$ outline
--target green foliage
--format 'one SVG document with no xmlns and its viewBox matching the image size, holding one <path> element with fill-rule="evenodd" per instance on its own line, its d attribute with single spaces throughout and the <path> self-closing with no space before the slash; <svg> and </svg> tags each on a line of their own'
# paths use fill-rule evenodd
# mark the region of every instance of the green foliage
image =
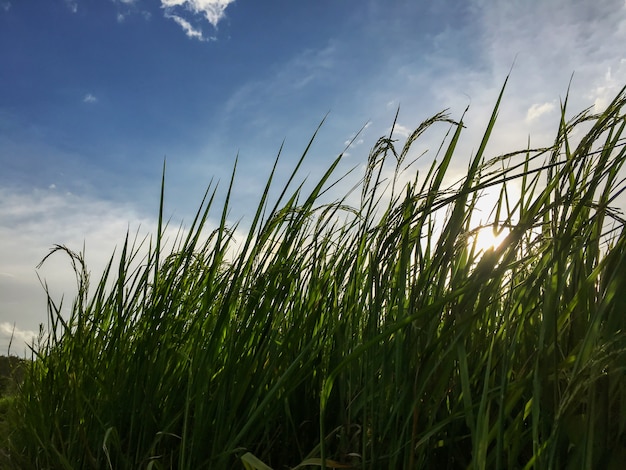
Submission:
<svg viewBox="0 0 626 470">
<path fill-rule="evenodd" d="M 23 359 L 13 356 L 0 356 L 0 468 L 7 457 L 6 450 L 9 444 L 9 436 L 11 432 L 10 418 L 9 415 L 15 406 L 15 395 L 18 391 L 19 386 L 23 380 L 24 371 L 27 365 Z"/>
<path fill-rule="evenodd" d="M 0 397 L 11 394 L 15 391 L 18 384 L 22 382 L 24 374 L 25 362 L 24 360 L 15 356 L 0 356 Z"/>
<path fill-rule="evenodd" d="M 141 243 L 127 238 L 116 266 L 112 258 L 95 290 L 89 291 L 89 277 L 81 254 L 59 245 L 53 251 L 68 254 L 77 274 L 79 291 L 70 318 L 64 319 L 53 299 L 49 298 L 50 336 L 40 342 L 16 400 L 6 452 L 16 468 L 320 468 L 615 468 L 624 458 L 626 437 L 626 231 L 614 201 L 626 188 L 620 171 L 624 162 L 624 90 L 601 115 L 586 112 L 567 122 L 565 104 L 554 146 L 523 150 L 488 160 L 484 157 L 500 104 L 501 92 L 479 149 L 460 184 L 445 185 L 464 125 L 440 113 L 423 123 L 399 150 L 390 136 L 379 139 L 369 156 L 357 207 L 347 206 L 349 194 L 333 203 L 321 202 L 333 180 L 341 155 L 309 193 L 287 186 L 272 205 L 269 200 L 275 165 L 244 241 L 235 245 L 234 228 L 226 225 L 230 196 L 236 186 L 233 174 L 218 228 L 206 234 L 216 192 L 210 186 L 190 229 L 169 252 L 164 249 L 163 197 L 156 239 Z M 432 126 L 451 128 L 440 154 L 425 172 L 408 177 L 407 164 L 413 142 Z M 473 218 L 485 190 L 500 192 L 489 226 L 508 235 L 500 245 L 482 252 L 476 242 L 477 225 Z M 581 139 L 572 137 L 579 128 L 588 129 Z M 288 182 L 296 181 L 301 159 Z"/>
</svg>

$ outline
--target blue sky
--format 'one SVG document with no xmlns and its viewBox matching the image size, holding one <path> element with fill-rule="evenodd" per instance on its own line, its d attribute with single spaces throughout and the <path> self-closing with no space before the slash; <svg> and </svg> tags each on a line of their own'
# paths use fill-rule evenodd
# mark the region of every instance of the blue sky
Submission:
<svg viewBox="0 0 626 470">
<path fill-rule="evenodd" d="M 401 110 L 395 137 L 400 140 L 423 120 L 447 107 L 456 119 L 470 105 L 456 170 L 461 174 L 480 136 L 504 79 L 515 62 L 490 150 L 491 155 L 524 147 L 530 134 L 533 145 L 549 143 L 558 122 L 559 103 L 574 72 L 570 100 L 572 113 L 594 105 L 600 110 L 626 82 L 626 2 L 622 0 L 575 1 L 565 0 L 449 0 L 431 1 L 387 0 L 0 0 L 0 317 L 0 353 L 6 353 L 11 330 L 15 328 L 14 353 L 23 354 L 23 344 L 46 320 L 44 296 L 37 275 L 45 279 L 59 296 L 64 292 L 68 306 L 74 293 L 72 272 L 66 258 L 54 258 L 40 270 L 34 268 L 55 242 L 79 251 L 84 247 L 94 278 L 128 229 L 150 233 L 155 226 L 162 161 L 167 157 L 166 212 L 177 223 L 190 220 L 212 176 L 226 184 L 236 156 L 240 155 L 232 221 L 250 214 L 281 143 L 285 142 L 280 174 L 288 173 L 321 119 L 328 114 L 303 174 L 316 175 L 327 166 L 361 127 L 368 124 L 348 152 L 346 167 L 363 165 L 375 140 L 388 131 L 398 106 Z M 424 148 L 436 151 L 436 142 L 425 139 Z"/>
</svg>

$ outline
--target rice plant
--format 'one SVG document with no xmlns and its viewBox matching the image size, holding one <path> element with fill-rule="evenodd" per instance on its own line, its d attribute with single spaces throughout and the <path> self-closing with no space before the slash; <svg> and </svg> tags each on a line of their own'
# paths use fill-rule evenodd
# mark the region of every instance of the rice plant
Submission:
<svg viewBox="0 0 626 470">
<path fill-rule="evenodd" d="M 68 319 L 61 315 L 61 306 L 48 296 L 49 332 L 33 347 L 33 358 L 9 416 L 5 465 L 12 468 L 110 469 L 459 468 L 618 468 L 626 456 L 626 231 L 616 202 L 626 187 L 623 175 L 626 89 L 599 115 L 586 111 L 568 120 L 567 100 L 562 105 L 559 129 L 552 146 L 489 157 L 487 148 L 504 92 L 503 87 L 480 145 L 460 182 L 447 183 L 451 162 L 459 162 L 458 143 L 465 125 L 442 112 L 423 122 L 401 147 L 390 135 L 379 139 L 370 154 L 360 183 L 330 203 L 325 198 L 340 187 L 345 175 L 336 175 L 341 154 L 309 192 L 299 182 L 299 169 L 315 137 L 315 133 L 283 190 L 270 202 L 277 158 L 244 239 L 236 242 L 234 232 L 245 228 L 226 225 L 230 198 L 237 185 L 234 171 L 221 209 L 213 206 L 218 189 L 211 184 L 190 227 L 166 250 L 162 182 L 159 227 L 153 238 L 139 241 L 128 235 L 116 261 L 114 256 L 93 287 L 82 254 L 60 244 L 52 252 L 67 254 L 77 274 L 78 292 Z M 480 250 L 474 216 L 482 192 L 489 189 L 500 193 L 487 227 L 506 236 L 500 245 Z M 413 143 L 434 126 L 450 129 L 433 163 L 414 171 Z M 585 127 L 585 136 L 573 141 L 573 130 Z M 512 184 L 522 189 L 518 198 L 511 197 Z M 215 230 L 207 229 L 211 219 L 220 221 Z M 347 204 L 356 193 L 358 204 Z"/>
</svg>

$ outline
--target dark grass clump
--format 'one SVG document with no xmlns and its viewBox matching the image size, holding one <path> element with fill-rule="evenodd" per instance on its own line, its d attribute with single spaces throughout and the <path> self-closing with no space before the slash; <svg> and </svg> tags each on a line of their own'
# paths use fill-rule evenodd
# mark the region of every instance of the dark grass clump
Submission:
<svg viewBox="0 0 626 470">
<path fill-rule="evenodd" d="M 360 203 L 349 207 L 347 196 L 325 204 L 341 155 L 308 194 L 301 185 L 290 191 L 302 159 L 276 202 L 268 201 L 273 171 L 244 240 L 235 245 L 234 228 L 226 225 L 232 181 L 223 208 L 214 214 L 215 188 L 210 188 L 189 231 L 166 251 L 162 210 L 157 235 L 142 247 L 127 237 L 118 265 L 111 262 L 92 291 L 82 256 L 61 245 L 53 250 L 67 253 L 77 272 L 79 291 L 68 319 L 49 298 L 50 334 L 38 344 L 9 418 L 11 429 L 4 451 L 8 465 L 18 468 L 168 469 L 401 468 L 618 468 L 626 456 L 626 238 L 622 214 L 614 207 L 625 186 L 621 171 L 625 157 L 624 89 L 602 114 L 584 112 L 567 122 L 565 104 L 555 142 L 549 148 L 527 149 L 487 160 L 486 146 L 493 129 L 502 93 L 465 178 L 451 187 L 446 176 L 464 125 L 440 113 L 423 123 L 400 149 L 390 137 L 381 138 L 373 148 L 360 187 Z M 432 126 L 448 126 L 450 131 L 431 167 L 409 178 L 405 170 L 413 142 Z M 480 228 L 473 219 L 482 192 L 489 189 L 500 193 L 487 227 L 507 235 L 502 244 L 483 251 L 476 241 Z M 583 127 L 586 134 L 574 143 L 571 131 Z M 216 230 L 207 230 L 209 216 L 221 220 Z"/>
</svg>

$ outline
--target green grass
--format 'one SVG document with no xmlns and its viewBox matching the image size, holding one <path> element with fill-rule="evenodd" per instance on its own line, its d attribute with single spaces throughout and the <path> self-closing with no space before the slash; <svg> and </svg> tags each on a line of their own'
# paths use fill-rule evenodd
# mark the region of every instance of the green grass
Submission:
<svg viewBox="0 0 626 470">
<path fill-rule="evenodd" d="M 212 207 L 217 190 L 210 186 L 190 230 L 181 233 L 174 248 L 165 250 L 163 209 L 155 237 L 141 242 L 127 237 L 117 264 L 112 261 L 92 290 L 82 255 L 60 245 L 54 250 L 68 255 L 77 273 L 79 291 L 69 318 L 64 319 L 52 298 L 48 302 L 50 337 L 40 341 L 8 418 L 11 429 L 4 453 L 13 468 L 155 468 L 332 468 L 470 468 L 474 469 L 618 468 L 626 455 L 626 236 L 622 214 L 613 207 L 625 187 L 621 171 L 625 156 L 625 90 L 600 114 L 583 113 L 568 121 L 564 103 L 558 132 L 552 147 L 522 150 L 488 159 L 487 145 L 500 107 L 501 92 L 481 143 L 459 185 L 448 185 L 449 168 L 460 161 L 457 148 L 464 126 L 441 113 L 424 122 L 400 148 L 390 137 L 382 137 L 371 151 L 360 186 L 331 203 L 325 202 L 334 186 L 340 156 L 308 193 L 299 182 L 299 164 L 278 199 L 270 202 L 271 175 L 243 241 L 235 245 L 234 227 L 225 225 L 231 195 L 237 185 L 234 171 L 223 208 Z M 489 189 L 501 192 L 490 223 L 509 234 L 500 246 L 482 253 L 472 242 L 480 193 Z M 435 161 L 417 173 L 409 163 L 413 142 L 434 126 L 450 128 Z M 205 227 L 209 218 L 222 221 L 213 232 Z M 582 138 L 571 137 L 576 129 L 586 129 Z M 360 202 L 349 206 L 347 201 L 360 194 Z M 522 188 L 514 199 L 512 188 Z"/>
</svg>

